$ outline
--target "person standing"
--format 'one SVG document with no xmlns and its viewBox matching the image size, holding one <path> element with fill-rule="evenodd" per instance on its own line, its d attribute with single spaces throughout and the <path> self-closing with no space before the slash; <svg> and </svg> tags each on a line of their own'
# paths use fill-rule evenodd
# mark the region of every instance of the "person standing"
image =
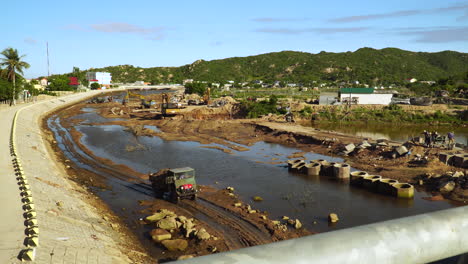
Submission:
<svg viewBox="0 0 468 264">
<path fill-rule="evenodd" d="M 452 131 L 447 133 L 448 143 L 448 147 L 449 149 L 453 149 L 455 143 L 454 138 L 454 132 Z"/>
</svg>

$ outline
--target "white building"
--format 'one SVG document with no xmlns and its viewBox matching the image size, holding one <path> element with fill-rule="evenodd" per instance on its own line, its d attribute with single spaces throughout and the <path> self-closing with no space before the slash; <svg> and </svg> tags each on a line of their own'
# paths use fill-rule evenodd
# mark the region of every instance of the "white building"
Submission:
<svg viewBox="0 0 468 264">
<path fill-rule="evenodd" d="M 89 82 L 90 84 L 96 82 L 100 84 L 102 86 L 110 86 L 112 80 L 111 73 L 105 72 L 87 72 L 86 74 L 86 78 Z"/>
<path fill-rule="evenodd" d="M 351 102 L 351 104 L 370 104 L 389 105 L 393 96 L 393 93 L 375 93 L 374 88 L 341 88 L 339 94 L 339 100 L 344 104 Z"/>
</svg>

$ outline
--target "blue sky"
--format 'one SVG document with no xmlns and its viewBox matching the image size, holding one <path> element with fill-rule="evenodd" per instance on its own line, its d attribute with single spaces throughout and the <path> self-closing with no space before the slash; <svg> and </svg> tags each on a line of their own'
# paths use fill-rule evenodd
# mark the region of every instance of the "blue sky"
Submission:
<svg viewBox="0 0 468 264">
<path fill-rule="evenodd" d="M 240 56 L 246 56 L 285 50 L 291 50 L 315 53 L 322 51 L 334 52 L 353 51 L 362 47 L 382 48 L 395 47 L 408 50 L 433 52 L 445 50 L 468 52 L 468 1 L 412 0 L 396 0 L 378 1 L 374 0 L 334 1 L 295 0 L 285 1 L 268 0 L 232 1 L 177 0 L 119 1 L 72 1 L 25 0 L 21 1 L 5 1 L 2 5 L 2 26 L 0 30 L 0 48 L 13 47 L 26 56 L 25 60 L 31 64 L 31 68 L 25 71 L 25 77 L 30 78 L 47 75 L 46 42 L 49 43 L 51 74 L 71 72 L 73 65 L 82 69 L 127 64 L 143 67 L 168 66 L 179 66 L 191 63 L 199 59 L 209 60 Z"/>
</svg>

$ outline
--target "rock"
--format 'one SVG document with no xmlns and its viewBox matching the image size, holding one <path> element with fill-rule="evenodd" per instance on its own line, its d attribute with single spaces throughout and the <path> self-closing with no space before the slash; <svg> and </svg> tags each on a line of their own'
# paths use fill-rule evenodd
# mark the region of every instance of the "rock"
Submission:
<svg viewBox="0 0 468 264">
<path fill-rule="evenodd" d="M 377 146 L 387 146 L 389 145 L 385 142 L 381 142 L 377 143 Z"/>
<path fill-rule="evenodd" d="M 161 243 L 170 251 L 175 251 L 180 250 L 178 251 L 183 251 L 187 248 L 188 244 L 188 243 L 186 240 L 182 239 L 175 239 L 173 240 L 163 240 Z"/>
<path fill-rule="evenodd" d="M 242 203 L 236 203 L 235 202 L 234 207 L 241 207 L 242 205 Z"/>
<path fill-rule="evenodd" d="M 253 202 L 254 201 L 258 202 L 263 201 L 263 198 L 259 196 L 254 196 L 253 198 Z"/>
<path fill-rule="evenodd" d="M 182 255 L 178 257 L 177 260 L 183 260 L 190 259 L 195 257 L 195 255 Z"/>
<path fill-rule="evenodd" d="M 460 171 L 457 171 L 451 176 L 456 178 L 460 177 L 463 177 L 464 175 L 464 173 Z"/>
<path fill-rule="evenodd" d="M 404 146 L 403 145 L 398 147 L 395 150 L 398 154 L 399 155 L 401 156 L 407 153 L 408 151 L 408 149 Z"/>
<path fill-rule="evenodd" d="M 246 205 L 246 207 L 247 211 L 248 211 L 252 210 L 250 205 Z"/>
<path fill-rule="evenodd" d="M 276 220 L 272 220 L 272 223 L 275 225 L 279 225 L 282 223 L 280 221 Z"/>
<path fill-rule="evenodd" d="M 211 238 L 211 235 L 203 228 L 202 228 L 196 232 L 196 237 L 200 240 L 207 240 Z"/>
<path fill-rule="evenodd" d="M 338 214 L 332 213 L 330 213 L 328 217 L 328 221 L 331 223 L 335 223 L 339 221 L 339 219 L 337 215 Z"/>
<path fill-rule="evenodd" d="M 283 216 L 282 219 L 284 220 L 288 220 L 291 219 L 287 216 Z"/>
<path fill-rule="evenodd" d="M 424 183 L 424 181 L 423 180 L 419 180 L 418 183 L 421 187 Z"/>
<path fill-rule="evenodd" d="M 293 226 L 295 223 L 296 222 L 292 219 L 291 219 L 287 220 L 287 222 L 288 224 Z"/>
<path fill-rule="evenodd" d="M 150 232 L 151 238 L 152 236 L 153 241 L 158 242 L 162 242 L 160 241 L 171 239 L 172 235 L 167 231 L 163 229 L 154 229 Z"/>
<path fill-rule="evenodd" d="M 268 219 L 267 218 L 265 215 L 261 215 L 260 218 L 264 220 Z"/>
<path fill-rule="evenodd" d="M 300 229 L 302 227 L 302 223 L 298 220 L 300 219 L 296 219 L 295 222 L 294 226 L 295 228 L 296 229 Z"/>
<path fill-rule="evenodd" d="M 169 230 L 170 230 L 178 228 L 178 225 L 175 217 L 170 217 L 162 219 L 157 222 L 157 227 L 162 229 Z"/>
<path fill-rule="evenodd" d="M 232 193 L 233 191 L 234 193 L 234 188 L 232 187 L 226 187 L 226 191 L 227 190 Z"/>
<path fill-rule="evenodd" d="M 62 201 L 58 201 L 57 203 L 56 201 L 56 205 L 59 207 L 62 207 L 63 206 L 63 202 Z"/>
<path fill-rule="evenodd" d="M 360 147 L 367 148 L 373 146 L 367 142 L 369 141 L 364 140 L 360 145 L 362 146 Z"/>
<path fill-rule="evenodd" d="M 209 246 L 208 249 L 211 253 L 215 253 L 217 251 L 217 247 L 213 246 Z"/>
<path fill-rule="evenodd" d="M 449 182 L 444 182 L 439 185 L 439 191 L 443 193 L 447 193 L 453 191 L 454 187 L 455 189 L 456 183 L 452 181 L 447 181 Z"/>
<path fill-rule="evenodd" d="M 166 217 L 167 216 L 175 216 L 175 213 L 171 211 L 165 209 L 161 209 L 160 211 L 152 215 L 145 218 L 146 221 L 151 222 L 155 222 L 160 220 Z"/>
<path fill-rule="evenodd" d="M 233 197 L 235 197 L 235 194 L 233 193 L 229 193 L 228 196 Z"/>
<path fill-rule="evenodd" d="M 346 152 L 351 153 L 349 152 L 355 151 L 353 150 L 357 147 L 352 143 L 345 146 L 345 148 Z"/>
<path fill-rule="evenodd" d="M 251 214 L 258 212 L 255 210 L 249 210 L 248 213 Z"/>
</svg>

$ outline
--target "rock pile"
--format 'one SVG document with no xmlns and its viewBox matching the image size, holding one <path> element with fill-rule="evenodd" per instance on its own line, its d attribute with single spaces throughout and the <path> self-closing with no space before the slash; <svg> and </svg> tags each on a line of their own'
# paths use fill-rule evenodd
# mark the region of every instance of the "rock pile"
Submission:
<svg viewBox="0 0 468 264">
<path fill-rule="evenodd" d="M 177 215 L 172 211 L 164 209 L 160 209 L 159 211 L 145 218 L 146 222 L 155 226 L 156 228 L 151 231 L 150 234 L 154 242 L 160 243 L 170 251 L 183 251 L 188 247 L 188 243 L 187 239 L 193 238 L 202 241 L 213 239 L 215 238 L 207 232 L 206 229 L 198 226 L 195 219 L 186 217 L 181 215 Z M 174 236 L 179 236 L 184 238 L 174 238 Z"/>
</svg>

